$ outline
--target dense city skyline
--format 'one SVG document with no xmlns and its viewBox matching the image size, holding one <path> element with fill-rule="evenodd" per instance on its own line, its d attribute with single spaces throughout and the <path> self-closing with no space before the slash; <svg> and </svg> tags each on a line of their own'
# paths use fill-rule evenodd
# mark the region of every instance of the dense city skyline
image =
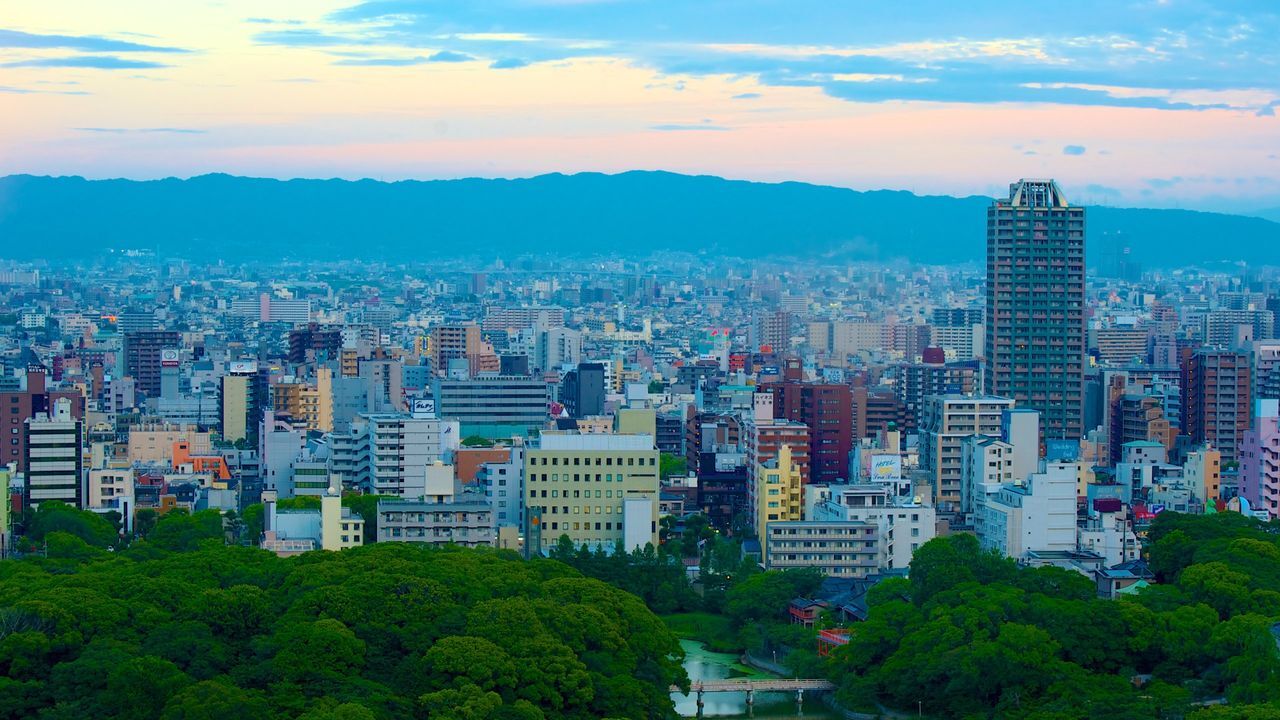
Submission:
<svg viewBox="0 0 1280 720">
<path fill-rule="evenodd" d="M 1004 2 L 961 7 L 929 1 L 902 7 L 756 4 L 748 8 L 713 4 L 514 1 L 481 3 L 306 2 L 184 4 L 181 14 L 153 12 L 145 1 L 110 4 L 9 2 L 0 38 L 5 77 L 0 90 L 0 172 L 146 178 L 220 171 L 267 177 L 429 178 L 526 176 L 555 171 L 658 169 L 758 180 L 800 180 L 862 189 L 889 188 L 941 194 L 1001 196 L 1003 177 L 1056 177 L 1083 204 L 1195 208 L 1252 213 L 1280 207 L 1275 110 L 1280 98 L 1274 41 L 1280 17 L 1268 3 L 1135 2 L 1078 4 L 1069 12 L 1025 13 Z"/>
</svg>

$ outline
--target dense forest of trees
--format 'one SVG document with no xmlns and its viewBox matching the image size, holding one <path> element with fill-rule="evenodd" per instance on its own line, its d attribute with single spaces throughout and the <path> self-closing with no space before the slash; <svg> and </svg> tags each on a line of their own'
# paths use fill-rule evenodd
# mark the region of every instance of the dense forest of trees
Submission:
<svg viewBox="0 0 1280 720">
<path fill-rule="evenodd" d="M 168 513 L 141 539 L 121 548 L 108 521 L 52 504 L 35 519 L 32 555 L 0 563 L 0 718 L 99 718 L 185 720 L 362 720 L 418 717 L 451 720 L 536 720 L 540 718 L 664 718 L 672 712 L 667 686 L 686 683 L 676 638 L 638 598 L 553 561 L 524 562 L 512 553 L 380 544 L 337 553 L 316 552 L 284 560 L 262 550 L 224 545 L 226 530 L 217 513 Z"/>
<path fill-rule="evenodd" d="M 1280 718 L 1280 654 L 1273 625 L 1280 617 L 1280 524 L 1264 524 L 1236 514 L 1196 516 L 1162 513 L 1150 531 L 1150 562 L 1162 583 L 1118 601 L 1097 599 L 1095 583 L 1077 573 L 1053 568 L 1020 569 L 1012 560 L 980 551 L 973 536 L 959 535 L 933 540 L 916 552 L 909 579 L 891 579 L 872 588 L 869 620 L 854 627 L 849 644 L 837 652 L 827 671 L 842 685 L 837 697 L 849 707 L 875 707 L 877 703 L 946 718 L 994 717 L 1051 720 L 1082 718 Z M 1202 704 L 1225 701 L 1227 707 L 1198 709 Z"/>
</svg>

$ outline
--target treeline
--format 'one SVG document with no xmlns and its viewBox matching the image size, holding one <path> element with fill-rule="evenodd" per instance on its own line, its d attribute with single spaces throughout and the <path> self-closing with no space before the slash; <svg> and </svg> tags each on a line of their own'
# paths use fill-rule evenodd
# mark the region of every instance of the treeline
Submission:
<svg viewBox="0 0 1280 720">
<path fill-rule="evenodd" d="M 747 652 L 776 659 L 798 673 L 820 672 L 814 644 L 815 630 L 791 623 L 787 609 L 792 598 L 810 597 L 823 581 L 823 574 L 814 568 L 764 572 L 753 558 L 743 558 L 740 542 L 705 531 L 705 525 L 694 522 L 680 539 L 627 552 L 619 545 L 611 553 L 584 545 L 575 549 L 568 537 L 563 535 L 549 555 L 588 575 L 640 597 L 651 610 L 663 616 L 681 636 L 702 641 L 713 651 L 735 653 Z M 699 572 L 696 585 L 682 560 L 685 555 L 698 558 Z M 700 543 L 687 544 L 689 537 L 700 537 Z"/>
<path fill-rule="evenodd" d="M 522 562 L 514 553 L 377 544 L 338 553 L 318 552 L 283 559 L 262 550 L 224 545 L 227 530 L 217 513 L 167 513 L 127 548 L 112 542 L 112 531 L 75 510 L 51 505 L 35 518 L 40 534 L 26 559 L 0 562 L 0 720 L 107 718 L 126 720 L 368 720 L 416 717 L 450 720 L 537 720 L 541 718 L 664 718 L 673 714 L 667 686 L 686 683 L 676 638 L 637 598 L 553 561 Z"/>
<path fill-rule="evenodd" d="M 1271 718 L 1280 716 L 1280 660 L 1275 623 L 1280 616 L 1280 527 L 1232 514 L 1191 516 L 1165 512 L 1156 519 L 1149 536 L 1151 565 L 1161 583 L 1118 601 L 1098 599 L 1095 582 L 1078 573 L 1052 568 L 1028 569 L 998 555 L 981 551 L 972 535 L 938 538 L 921 547 L 911 563 L 910 579 L 890 579 L 871 589 L 869 619 L 853 627 L 849 644 L 836 652 L 827 670 L 840 684 L 838 698 L 849 707 L 874 708 L 880 704 L 946 718 L 1020 718 L 1039 720 L 1078 718 Z M 1227 707 L 1196 709 L 1224 701 Z"/>
</svg>

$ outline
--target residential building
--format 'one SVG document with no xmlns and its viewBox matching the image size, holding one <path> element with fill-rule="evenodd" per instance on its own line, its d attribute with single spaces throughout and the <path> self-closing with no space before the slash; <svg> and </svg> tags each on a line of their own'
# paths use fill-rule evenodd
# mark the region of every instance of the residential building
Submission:
<svg viewBox="0 0 1280 720">
<path fill-rule="evenodd" d="M 793 462 L 791 446 L 782 445 L 776 455 L 754 466 L 753 480 L 749 502 L 753 509 L 756 537 L 763 542 L 769 537 L 768 530 L 769 523 L 799 521 L 804 519 L 804 480 L 798 465 Z"/>
<path fill-rule="evenodd" d="M 1205 348 L 1191 353 L 1184 363 L 1183 400 L 1184 417 L 1181 428 L 1193 444 L 1199 445 L 1207 443 L 1222 454 L 1223 463 L 1236 461 L 1241 442 L 1250 422 L 1251 372 L 1249 355 L 1240 352 Z"/>
<path fill-rule="evenodd" d="M 987 232 L 986 393 L 1015 400 L 1019 405 L 1040 411 L 1044 438 L 1077 440 L 1083 433 L 1085 337 L 1085 208 L 1069 204 L 1054 180 L 1025 179 L 1011 185 L 1009 198 L 996 200 L 988 209 Z"/>
<path fill-rule="evenodd" d="M 941 512 L 959 512 L 962 494 L 963 439 L 973 435 L 981 435 L 993 438 L 1001 437 L 1005 411 L 1013 408 L 1015 403 L 1012 399 L 992 396 L 937 395 L 926 398 L 920 433 L 920 468 L 931 478 L 934 504 Z"/>
<path fill-rule="evenodd" d="M 1240 453 L 1239 495 L 1247 500 L 1255 511 L 1263 511 L 1272 519 L 1280 518 L 1280 400 L 1272 399 L 1257 400 L 1254 416 L 1254 427 L 1245 432 Z"/>
<path fill-rule="evenodd" d="M 795 568 L 818 568 L 829 577 L 865 577 L 879 568 L 879 547 L 878 526 L 874 523 L 854 521 L 776 521 L 767 524 L 767 535 L 763 538 L 765 570 L 781 570 Z"/>
<path fill-rule="evenodd" d="M 1029 552 L 1075 552 L 1077 548 L 1076 496 L 1077 482 L 1077 466 L 1073 463 L 1046 463 L 1042 469 L 1025 480 L 1006 484 L 995 493 L 988 496 L 974 512 L 981 517 L 974 525 L 982 547 L 1016 559 L 1025 559 Z"/>
<path fill-rule="evenodd" d="M 162 392 L 162 356 L 165 350 L 174 350 L 181 347 L 179 332 L 164 330 L 139 330 L 124 333 L 124 374 L 133 378 L 138 392 L 149 398 L 161 397 Z"/>
</svg>

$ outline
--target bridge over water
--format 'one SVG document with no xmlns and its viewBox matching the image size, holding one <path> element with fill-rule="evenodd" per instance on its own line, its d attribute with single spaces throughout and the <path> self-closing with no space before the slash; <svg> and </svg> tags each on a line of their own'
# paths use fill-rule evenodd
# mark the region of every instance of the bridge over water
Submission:
<svg viewBox="0 0 1280 720">
<path fill-rule="evenodd" d="M 702 713 L 704 693 L 717 692 L 745 692 L 748 709 L 754 705 L 754 696 L 756 692 L 795 692 L 797 705 L 802 705 L 805 691 L 833 691 L 836 687 L 831 681 L 817 679 L 749 678 L 731 678 L 729 679 L 705 680 L 691 683 L 689 694 L 696 694 L 698 714 Z M 683 693 L 679 687 L 671 686 L 671 693 Z"/>
</svg>

